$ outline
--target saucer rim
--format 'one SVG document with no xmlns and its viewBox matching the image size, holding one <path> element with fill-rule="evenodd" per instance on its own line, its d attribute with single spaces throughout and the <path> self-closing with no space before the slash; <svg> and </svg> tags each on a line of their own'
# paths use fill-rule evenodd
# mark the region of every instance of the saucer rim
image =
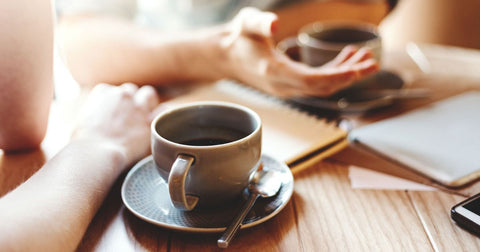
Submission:
<svg viewBox="0 0 480 252">
<path fill-rule="evenodd" d="M 138 162 L 133 166 L 127 174 L 122 184 L 121 191 L 121 195 L 122 201 L 125 207 L 133 214 L 139 218 L 151 224 L 168 229 L 178 231 L 193 233 L 217 233 L 225 231 L 227 227 L 221 227 L 209 228 L 186 226 L 167 224 L 153 219 L 143 215 L 139 213 L 131 206 L 129 204 L 126 199 L 126 186 L 127 182 L 137 173 L 137 171 L 145 167 L 144 164 L 149 162 L 153 162 L 153 156 L 149 155 Z M 286 207 L 291 198 L 293 194 L 294 186 L 294 180 L 293 175 L 289 167 L 285 163 L 278 160 L 267 154 L 262 154 L 261 156 L 271 159 L 280 164 L 285 171 L 287 171 L 288 183 L 292 183 L 291 189 L 284 193 L 286 200 L 278 207 L 271 213 L 249 223 L 241 225 L 240 229 L 244 229 L 252 227 L 260 224 L 265 222 L 269 220 L 275 216 Z"/>
<path fill-rule="evenodd" d="M 341 108 L 338 104 L 338 100 L 330 100 L 317 97 L 309 96 L 297 96 L 286 100 L 295 104 L 309 107 L 313 109 L 317 109 L 340 112 L 341 113 L 362 113 L 370 111 L 376 109 L 387 107 L 392 105 L 396 100 L 395 98 L 389 98 L 386 96 L 382 96 L 378 98 L 369 100 L 373 102 L 369 105 L 365 105 L 365 102 L 351 102 L 352 105 L 358 107 L 348 108 Z M 391 88 L 400 90 L 406 88 L 406 83 L 401 76 L 397 73 L 393 71 L 386 69 L 381 69 L 376 73 L 372 76 L 383 74 L 389 74 L 399 79 L 403 83 L 397 88 Z"/>
</svg>

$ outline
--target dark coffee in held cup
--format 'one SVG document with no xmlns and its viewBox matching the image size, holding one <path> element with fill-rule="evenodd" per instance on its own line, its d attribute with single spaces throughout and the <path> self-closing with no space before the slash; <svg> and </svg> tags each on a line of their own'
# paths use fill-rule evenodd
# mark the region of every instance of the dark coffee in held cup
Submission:
<svg viewBox="0 0 480 252">
<path fill-rule="evenodd" d="M 349 22 L 318 22 L 306 26 L 301 29 L 298 38 L 298 42 L 300 49 L 300 57 L 303 62 L 313 66 L 320 66 L 334 59 L 345 46 L 349 45 L 354 45 L 358 47 L 365 47 L 371 50 L 375 59 L 380 63 L 381 53 L 381 40 L 376 27 L 373 24 Z"/>
<path fill-rule="evenodd" d="M 296 37 L 290 37 L 280 42 L 277 47 L 281 51 L 287 54 L 294 59 L 299 60 L 311 66 L 320 66 L 332 60 L 348 45 L 353 45 L 359 48 L 365 47 L 371 50 L 373 54 L 373 58 L 380 62 L 382 51 L 381 39 L 376 26 L 372 24 L 347 21 L 332 21 L 328 22 L 319 22 L 308 24 L 301 29 Z"/>
</svg>

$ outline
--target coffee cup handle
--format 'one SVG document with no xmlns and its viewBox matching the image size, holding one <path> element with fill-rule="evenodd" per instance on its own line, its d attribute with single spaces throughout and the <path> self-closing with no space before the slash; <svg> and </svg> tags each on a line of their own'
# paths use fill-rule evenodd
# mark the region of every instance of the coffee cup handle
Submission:
<svg viewBox="0 0 480 252">
<path fill-rule="evenodd" d="M 185 181 L 189 170 L 195 159 L 193 156 L 183 154 L 179 154 L 176 159 L 171 168 L 168 180 L 169 192 L 171 200 L 175 208 L 188 211 L 193 209 L 197 205 L 199 198 L 196 196 L 191 195 L 187 195 L 185 191 Z"/>
<path fill-rule="evenodd" d="M 287 53 L 290 49 L 298 47 L 297 37 L 296 36 L 292 36 L 284 39 L 277 44 L 276 48 L 282 53 L 288 54 Z"/>
</svg>

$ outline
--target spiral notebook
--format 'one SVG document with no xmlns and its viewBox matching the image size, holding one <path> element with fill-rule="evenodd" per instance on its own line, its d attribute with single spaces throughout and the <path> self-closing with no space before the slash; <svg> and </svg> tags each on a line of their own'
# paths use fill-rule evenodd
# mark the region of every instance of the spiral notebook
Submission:
<svg viewBox="0 0 480 252">
<path fill-rule="evenodd" d="M 286 163 L 294 173 L 307 167 L 316 162 L 336 153 L 348 145 L 348 141 L 346 139 L 347 133 L 332 123 L 292 107 L 282 100 L 265 94 L 253 89 L 229 80 L 222 80 L 210 85 L 201 86 L 165 103 L 167 105 L 172 105 L 198 101 L 219 101 L 230 102 L 242 105 L 248 107 L 258 113 L 261 118 L 263 127 L 262 136 L 262 152 L 277 159 Z"/>
</svg>

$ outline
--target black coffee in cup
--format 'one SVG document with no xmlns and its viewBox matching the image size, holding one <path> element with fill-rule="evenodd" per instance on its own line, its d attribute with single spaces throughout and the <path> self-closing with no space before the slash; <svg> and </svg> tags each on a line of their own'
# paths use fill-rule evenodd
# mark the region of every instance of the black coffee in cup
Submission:
<svg viewBox="0 0 480 252">
<path fill-rule="evenodd" d="M 367 30 L 359 30 L 358 28 L 342 27 L 333 28 L 324 30 L 316 33 L 309 34 L 312 38 L 329 43 L 337 43 L 352 44 L 360 42 L 363 42 L 377 38 L 377 35 Z"/>
<path fill-rule="evenodd" d="M 183 134 L 183 136 L 189 135 L 189 138 L 180 137 L 176 137 L 179 143 L 186 145 L 195 146 L 203 146 L 218 145 L 233 142 L 248 136 L 249 132 L 245 132 L 234 128 L 206 127 L 200 125 L 196 126 L 196 124 L 192 122 L 190 132 L 194 132 L 194 134 Z"/>
<path fill-rule="evenodd" d="M 252 174 L 258 167 L 261 155 L 261 119 L 254 111 L 246 107 L 236 104 L 224 102 L 205 101 L 186 104 L 164 111 L 155 118 L 151 125 L 151 148 L 154 161 L 160 175 L 168 184 L 171 202 L 179 210 L 191 210 L 197 207 L 214 207 L 225 204 L 241 196 Z"/>
<path fill-rule="evenodd" d="M 203 146 L 216 145 L 223 144 L 231 142 L 231 140 L 222 138 L 195 138 L 193 139 L 192 139 L 182 142 L 182 144 L 196 146 Z"/>
</svg>

